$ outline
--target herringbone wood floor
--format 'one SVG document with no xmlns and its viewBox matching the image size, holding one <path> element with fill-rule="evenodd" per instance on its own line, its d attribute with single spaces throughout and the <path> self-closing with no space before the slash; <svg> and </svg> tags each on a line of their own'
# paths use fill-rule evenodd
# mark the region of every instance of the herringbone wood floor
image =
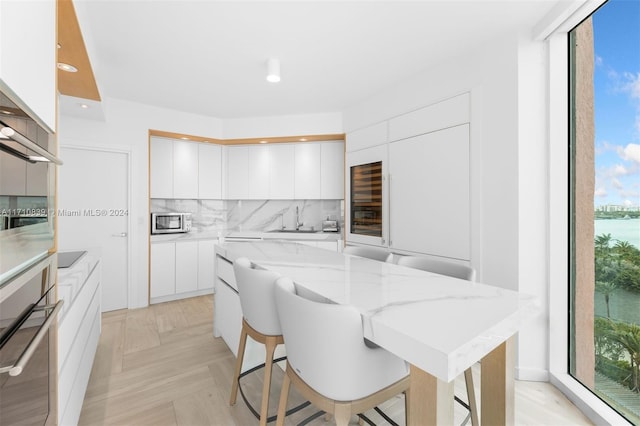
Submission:
<svg viewBox="0 0 640 426">
<path fill-rule="evenodd" d="M 212 425 L 258 425 L 257 421 L 249 411 L 240 397 L 233 408 L 228 403 L 235 358 L 222 339 L 212 337 L 213 295 L 194 298 L 154 305 L 144 309 L 115 311 L 103 314 L 102 333 L 80 419 L 79 425 L 170 425 L 189 426 Z M 516 424 L 521 425 L 585 425 L 592 424 L 556 389 L 547 383 L 516 382 Z M 260 399 L 262 371 L 243 378 L 243 386 L 248 396 L 258 407 Z M 382 408 L 400 424 L 404 423 L 404 399 L 400 396 L 391 400 Z M 275 366 L 270 403 L 270 414 L 276 413 L 282 371 Z M 311 406 L 287 418 L 287 425 L 295 425 L 316 411 Z M 456 394 L 464 397 L 464 380 L 456 380 Z M 456 421 L 464 419 L 465 411 L 456 404 Z M 292 389 L 289 406 L 302 402 Z M 387 424 L 376 414 L 366 413 L 378 424 Z M 327 425 L 323 416 L 309 424 L 316 425 Z M 479 399 L 479 367 L 475 372 L 477 395 Z"/>
</svg>

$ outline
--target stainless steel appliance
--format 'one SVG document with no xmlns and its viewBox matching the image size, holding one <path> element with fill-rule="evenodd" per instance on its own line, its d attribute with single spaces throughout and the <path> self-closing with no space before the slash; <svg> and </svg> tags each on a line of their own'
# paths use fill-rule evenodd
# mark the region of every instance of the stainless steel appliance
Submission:
<svg viewBox="0 0 640 426">
<path fill-rule="evenodd" d="M 190 232 L 192 224 L 191 217 L 191 213 L 151 213 L 151 234 L 157 234 L 180 233 Z"/>
<path fill-rule="evenodd" d="M 43 258 L 54 245 L 54 229 L 53 220 L 55 176 L 55 164 L 62 164 L 60 160 L 48 151 L 55 149 L 55 139 L 52 130 L 0 80 L 0 156 L 2 163 L 0 170 L 0 285 Z"/>
<path fill-rule="evenodd" d="M 336 220 L 332 220 L 328 218 L 322 222 L 322 231 L 325 232 L 339 232 L 339 222 Z"/>
<path fill-rule="evenodd" d="M 57 411 L 55 397 L 57 390 L 57 362 L 55 346 L 56 336 L 56 317 L 62 306 L 62 301 L 55 303 L 54 285 L 56 276 L 56 268 L 57 254 L 52 254 L 0 286 L 0 425 L 44 425 L 55 424 L 57 420 Z"/>
</svg>

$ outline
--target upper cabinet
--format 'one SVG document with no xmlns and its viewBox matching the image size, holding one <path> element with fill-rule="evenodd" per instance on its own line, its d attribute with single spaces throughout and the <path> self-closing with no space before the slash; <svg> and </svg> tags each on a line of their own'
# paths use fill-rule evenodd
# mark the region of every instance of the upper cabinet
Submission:
<svg viewBox="0 0 640 426">
<path fill-rule="evenodd" d="M 344 199 L 344 142 L 340 141 L 333 142 L 314 142 L 226 146 L 227 176 L 226 199 Z"/>
<path fill-rule="evenodd" d="M 344 172 L 344 142 L 322 142 L 320 145 L 321 150 L 320 171 L 320 199 L 342 199 L 345 197 Z"/>
<path fill-rule="evenodd" d="M 295 168 L 294 164 L 295 158 L 295 152 L 294 145 L 290 144 L 274 144 L 269 146 L 269 199 L 294 199 L 294 184 Z"/>
<path fill-rule="evenodd" d="M 212 144 L 200 143 L 198 146 L 198 180 L 199 184 L 198 189 L 198 199 L 218 199 L 222 198 L 222 147 L 218 145 Z"/>
<path fill-rule="evenodd" d="M 295 183 L 294 194 L 296 199 L 321 199 L 321 167 L 322 159 L 321 144 L 313 143 L 315 144 L 308 143 L 304 144 L 299 144 L 295 145 Z"/>
<path fill-rule="evenodd" d="M 156 137 L 152 137 L 150 148 L 150 192 L 151 198 L 202 199 L 220 199 L 222 183 L 221 178 L 222 162 L 221 147 L 216 145 L 209 145 L 192 142 Z"/>
<path fill-rule="evenodd" d="M 344 199 L 344 141 L 236 145 L 224 146 L 215 144 L 192 142 L 153 136 L 150 145 L 150 198 L 258 200 L 275 199 Z"/>
<path fill-rule="evenodd" d="M 56 93 L 56 0 L 43 0 L 41 1 L 0 1 L 0 79 L 22 102 L 28 108 L 51 130 L 55 131 Z"/>
</svg>

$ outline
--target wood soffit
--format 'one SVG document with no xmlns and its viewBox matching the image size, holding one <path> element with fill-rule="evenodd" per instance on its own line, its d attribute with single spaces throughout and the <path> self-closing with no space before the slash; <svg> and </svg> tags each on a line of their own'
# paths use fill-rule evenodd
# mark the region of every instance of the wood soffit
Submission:
<svg viewBox="0 0 640 426">
<path fill-rule="evenodd" d="M 57 34 L 58 40 L 57 61 L 71 65 L 77 68 L 78 72 L 68 72 L 57 69 L 58 91 L 64 95 L 97 101 L 101 101 L 99 92 L 78 22 L 72 0 L 57 0 Z"/>
<path fill-rule="evenodd" d="M 341 141 L 345 139 L 345 134 L 331 134 L 311 135 L 291 136 L 256 138 L 230 139 L 224 139 L 210 138 L 199 136 L 149 129 L 149 137 L 162 137 L 174 139 L 181 139 L 189 141 L 211 143 L 222 145 L 239 145 L 267 143 L 265 144 L 282 143 L 316 142 L 323 141 Z"/>
</svg>

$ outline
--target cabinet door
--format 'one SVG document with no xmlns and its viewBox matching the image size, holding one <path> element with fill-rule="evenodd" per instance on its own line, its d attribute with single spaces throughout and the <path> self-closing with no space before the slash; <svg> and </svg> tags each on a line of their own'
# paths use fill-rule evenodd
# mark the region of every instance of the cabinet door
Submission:
<svg viewBox="0 0 640 426">
<path fill-rule="evenodd" d="M 274 199 L 294 199 L 294 160 L 295 156 L 294 149 L 294 145 L 290 144 L 274 144 L 269 146 L 269 198 Z"/>
<path fill-rule="evenodd" d="M 248 198 L 248 190 L 249 186 L 248 173 L 248 146 L 231 146 L 227 148 L 227 199 L 233 199 L 240 200 Z"/>
<path fill-rule="evenodd" d="M 198 198 L 198 144 L 192 142 L 178 141 L 173 141 L 173 182 L 174 186 L 173 194 L 173 198 L 182 199 L 194 199 Z"/>
<path fill-rule="evenodd" d="M 203 199 L 222 199 L 222 150 L 221 146 L 204 143 L 198 145 L 198 198 Z"/>
<path fill-rule="evenodd" d="M 321 145 L 321 164 L 320 177 L 321 199 L 344 199 L 344 142 L 323 142 Z"/>
<path fill-rule="evenodd" d="M 150 146 L 150 198 L 173 198 L 173 140 L 162 138 L 152 138 Z"/>
<path fill-rule="evenodd" d="M 57 98 L 56 83 L 56 0 L 44 0 L 42 1 L 0 1 L 0 14 L 2 21 L 0 28 L 0 40 L 2 40 L 2 49 L 0 49 L 0 79 L 15 92 L 18 97 L 41 119 L 55 132 Z"/>
<path fill-rule="evenodd" d="M 466 260 L 470 259 L 470 195 L 469 172 L 469 124 L 462 125 L 391 143 L 389 149 L 390 179 L 390 248 Z"/>
<path fill-rule="evenodd" d="M 295 162 L 294 195 L 294 199 L 319 199 L 321 194 L 320 174 L 321 162 L 321 145 L 317 143 L 303 143 L 294 145 Z"/>
<path fill-rule="evenodd" d="M 157 243 L 151 245 L 151 262 L 150 291 L 151 298 L 171 295 L 175 294 L 175 274 L 176 270 L 175 243 Z"/>
<path fill-rule="evenodd" d="M 215 240 L 202 240 L 198 242 L 198 289 L 210 289 L 214 288 L 215 280 Z"/>
<path fill-rule="evenodd" d="M 177 242 L 175 252 L 175 261 L 176 265 L 175 276 L 175 282 L 176 294 L 198 290 L 198 241 L 188 241 L 186 242 Z"/>
<path fill-rule="evenodd" d="M 250 199 L 269 199 L 269 174 L 270 156 L 269 147 L 265 145 L 255 145 L 249 147 L 249 165 L 248 170 L 249 180 L 248 194 Z"/>
</svg>

